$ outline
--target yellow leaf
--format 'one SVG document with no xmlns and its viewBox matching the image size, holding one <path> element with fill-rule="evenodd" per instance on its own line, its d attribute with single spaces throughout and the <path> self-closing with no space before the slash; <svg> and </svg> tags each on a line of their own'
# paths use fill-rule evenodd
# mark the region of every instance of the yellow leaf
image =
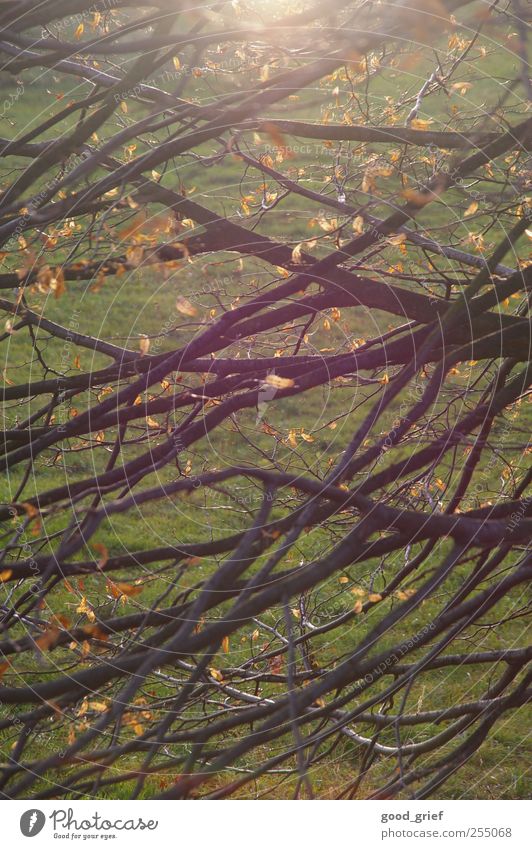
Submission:
<svg viewBox="0 0 532 849">
<path fill-rule="evenodd" d="M 229 651 L 229 637 L 225 636 L 222 641 L 222 649 L 224 653 L 228 653 Z"/>
<path fill-rule="evenodd" d="M 79 605 L 76 609 L 76 612 L 85 614 L 90 621 L 94 621 L 96 617 L 94 612 L 84 596 Z"/>
<path fill-rule="evenodd" d="M 407 237 L 405 233 L 401 233 L 391 236 L 386 239 L 387 243 L 391 245 L 396 246 L 400 245 L 406 241 Z"/>
<path fill-rule="evenodd" d="M 414 129 L 424 131 L 428 129 L 433 122 L 432 119 L 425 120 L 423 119 L 419 119 L 415 118 L 410 122 L 410 126 Z"/>
<path fill-rule="evenodd" d="M 88 707 L 93 710 L 99 713 L 102 713 L 108 710 L 108 706 L 104 702 L 98 701 L 93 701 L 88 703 Z"/>
<path fill-rule="evenodd" d="M 0 572 L 0 582 L 4 582 L 9 580 L 13 573 L 13 570 L 9 569 L 5 569 Z"/>
<path fill-rule="evenodd" d="M 120 103 L 120 107 L 121 111 L 125 114 L 127 114 L 128 110 L 128 109 L 127 105 L 125 101 L 121 101 Z"/>
<path fill-rule="evenodd" d="M 368 600 L 371 602 L 376 603 L 382 600 L 382 596 L 378 593 L 372 593 L 368 595 Z"/>
<path fill-rule="evenodd" d="M 479 206 L 478 202 L 474 201 L 468 206 L 464 214 L 464 217 L 468 217 L 472 215 L 477 211 Z"/>
<path fill-rule="evenodd" d="M 297 265 L 299 265 L 303 262 L 301 254 L 302 250 L 302 243 L 297 244 L 292 251 L 292 262 Z"/>
<path fill-rule="evenodd" d="M 359 598 L 355 603 L 353 607 L 353 611 L 356 615 L 357 614 L 361 613 L 363 609 L 363 603 L 362 603 Z"/>
<path fill-rule="evenodd" d="M 456 91 L 459 91 L 461 95 L 465 94 L 469 90 L 472 88 L 472 83 L 468 82 L 457 82 L 452 84 L 451 88 Z"/>
<path fill-rule="evenodd" d="M 283 378 L 274 374 L 270 374 L 265 378 L 264 383 L 277 389 L 284 389 L 291 388 L 295 386 L 295 381 L 289 378 Z"/>
<path fill-rule="evenodd" d="M 150 340 L 147 336 L 143 334 L 139 340 L 139 347 L 140 351 L 143 356 L 147 354 L 150 348 Z"/>
<path fill-rule="evenodd" d="M 176 57 L 173 57 L 173 63 L 174 67 L 176 70 L 180 70 L 181 66 L 181 63 L 178 57 L 174 56 Z"/>
<path fill-rule="evenodd" d="M 211 676 L 217 681 L 222 681 L 223 677 L 222 673 L 218 670 L 214 668 L 210 668 L 209 671 Z"/>
<path fill-rule="evenodd" d="M 141 246 L 135 246 L 133 247 L 129 247 L 126 251 L 126 257 L 129 264 L 135 268 L 139 266 L 142 262 L 144 257 L 144 248 Z"/>
<path fill-rule="evenodd" d="M 74 36 L 76 39 L 80 39 L 84 31 L 84 24 L 80 23 L 77 27 L 75 31 Z"/>
</svg>

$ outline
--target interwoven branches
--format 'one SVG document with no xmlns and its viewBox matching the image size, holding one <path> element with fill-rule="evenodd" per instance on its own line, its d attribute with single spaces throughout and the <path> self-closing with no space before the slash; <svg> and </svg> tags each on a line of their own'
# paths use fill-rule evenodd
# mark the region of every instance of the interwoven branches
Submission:
<svg viewBox="0 0 532 849">
<path fill-rule="evenodd" d="M 525 252 L 531 224 L 526 23 L 519 20 L 517 45 L 515 9 L 461 0 L 378 4 L 354 0 L 321 4 L 218 4 L 210 8 L 57 0 L 3 5 L 0 47 L 9 93 L 3 105 L 0 307 L 5 313 L 3 470 L 8 475 L 0 512 L 3 527 L 0 694 L 4 797 L 99 796 L 126 782 L 129 794 L 169 798 L 245 796 L 257 778 L 259 793 L 424 798 L 436 792 L 476 754 L 492 731 L 531 699 L 524 592 L 532 572 L 529 426 L 531 269 Z M 485 93 L 481 59 L 499 66 L 506 83 Z"/>
</svg>

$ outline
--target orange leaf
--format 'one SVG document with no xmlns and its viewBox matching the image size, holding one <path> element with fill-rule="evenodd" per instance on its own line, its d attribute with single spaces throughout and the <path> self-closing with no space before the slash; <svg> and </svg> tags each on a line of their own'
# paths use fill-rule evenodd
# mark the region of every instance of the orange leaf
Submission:
<svg viewBox="0 0 532 849">
<path fill-rule="evenodd" d="M 103 543 L 94 543 L 92 546 L 93 550 L 97 552 L 100 556 L 100 559 L 97 564 L 98 568 L 103 569 L 105 566 L 109 558 L 108 551 L 106 547 Z"/>
<path fill-rule="evenodd" d="M 107 583 L 108 589 L 115 598 L 120 598 L 124 596 L 130 597 L 138 595 L 143 591 L 143 585 L 134 585 L 123 582 L 114 582 L 108 579 Z"/>
<path fill-rule="evenodd" d="M 43 634 L 35 640 L 35 644 L 43 651 L 50 650 L 56 645 L 60 634 L 60 629 L 56 626 L 51 626 L 45 630 Z"/>
<path fill-rule="evenodd" d="M 283 135 L 277 126 L 273 123 L 267 122 L 260 127 L 259 129 L 267 133 L 272 141 L 284 158 L 289 159 L 294 158 L 294 153 L 287 148 Z"/>
</svg>

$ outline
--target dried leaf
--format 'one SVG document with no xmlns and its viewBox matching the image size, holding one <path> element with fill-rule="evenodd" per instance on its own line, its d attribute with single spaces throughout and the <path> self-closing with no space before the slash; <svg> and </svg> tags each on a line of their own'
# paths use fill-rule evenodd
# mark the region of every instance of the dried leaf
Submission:
<svg viewBox="0 0 532 849">
<path fill-rule="evenodd" d="M 429 129 L 431 124 L 433 123 L 433 119 L 422 119 L 414 118 L 410 123 L 411 128 L 422 131 L 425 131 Z"/>
<path fill-rule="evenodd" d="M 142 593 L 143 589 L 143 585 L 135 585 L 123 582 L 114 582 L 108 579 L 107 586 L 111 594 L 116 598 L 121 598 L 122 596 L 133 597 Z"/>
<path fill-rule="evenodd" d="M 396 246 L 400 245 L 406 241 L 407 237 L 405 233 L 401 233 L 394 235 L 390 236 L 386 239 L 387 243 L 391 245 Z"/>
<path fill-rule="evenodd" d="M 92 548 L 101 556 L 97 563 L 97 567 L 100 569 L 103 569 L 107 563 L 109 558 L 107 547 L 102 543 L 93 543 Z"/>
<path fill-rule="evenodd" d="M 352 228 L 355 233 L 360 234 L 364 233 L 364 221 L 363 217 L 359 215 L 354 218 L 352 224 Z"/>
<path fill-rule="evenodd" d="M 291 388 L 295 386 L 295 381 L 289 378 L 284 378 L 274 374 L 268 374 L 264 380 L 264 383 L 277 389 L 286 389 Z"/>
<path fill-rule="evenodd" d="M 182 296 L 178 296 L 176 300 L 176 309 L 182 314 L 189 317 L 193 317 L 197 315 L 197 309 L 189 300 Z"/>
<path fill-rule="evenodd" d="M 60 629 L 56 626 L 52 626 L 46 629 L 42 635 L 35 640 L 36 646 L 42 651 L 50 650 L 57 644 L 60 633 Z"/>
<path fill-rule="evenodd" d="M 464 217 L 468 217 L 472 215 L 478 210 L 479 206 L 478 202 L 474 201 L 468 206 L 464 214 Z"/>
<path fill-rule="evenodd" d="M 96 617 L 94 612 L 92 608 L 85 597 L 83 596 L 81 601 L 79 605 L 76 609 L 77 613 L 85 614 L 89 620 L 93 623 Z"/>
<path fill-rule="evenodd" d="M 293 248 L 292 253 L 292 262 L 297 265 L 301 265 L 303 262 L 301 254 L 302 252 L 302 243 L 299 243 Z"/>
<path fill-rule="evenodd" d="M 99 701 L 92 701 L 88 703 L 88 708 L 97 712 L 100 713 L 106 712 L 109 708 L 107 704 L 103 702 Z"/>
</svg>

